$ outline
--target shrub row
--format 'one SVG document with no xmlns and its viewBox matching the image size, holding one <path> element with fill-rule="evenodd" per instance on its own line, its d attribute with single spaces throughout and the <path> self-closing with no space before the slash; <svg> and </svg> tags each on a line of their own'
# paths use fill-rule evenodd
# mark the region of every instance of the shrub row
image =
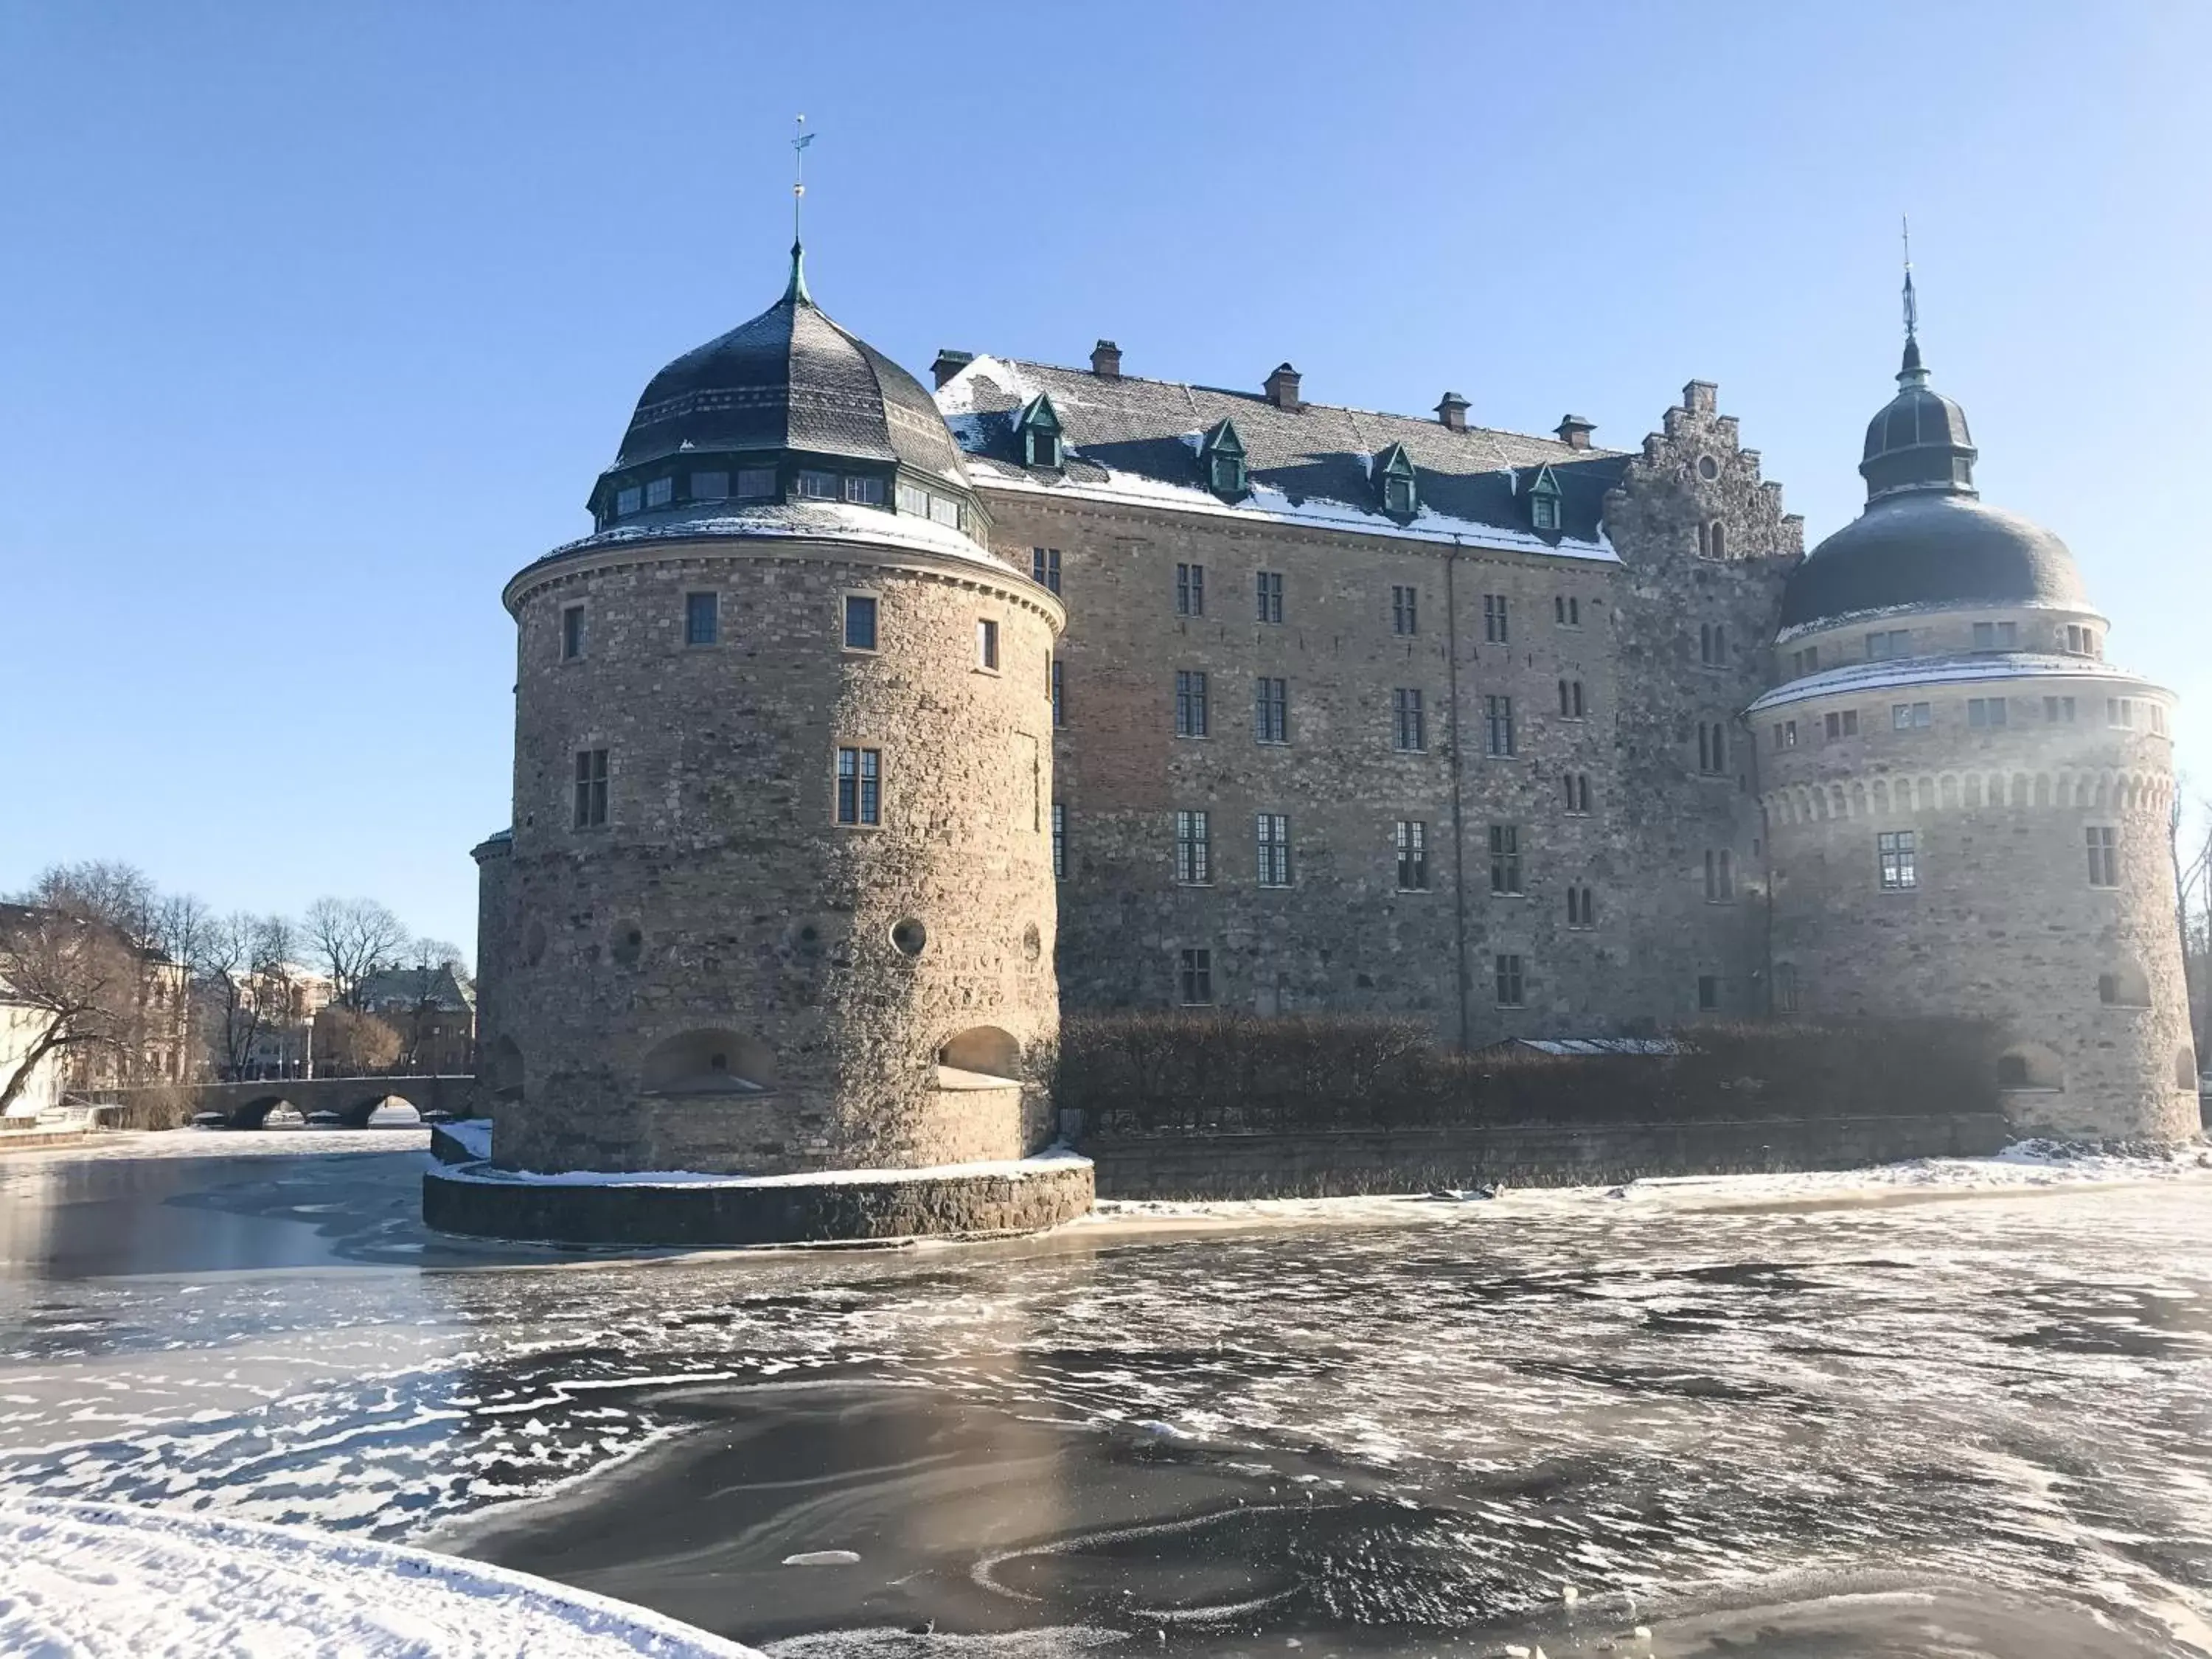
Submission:
<svg viewBox="0 0 2212 1659">
<path fill-rule="evenodd" d="M 1703 1024 L 1674 1034 L 1678 1053 L 1559 1057 L 1512 1046 L 1461 1052 L 1438 1047 L 1425 1024 L 1401 1018 L 1323 1015 L 1267 1017 L 1218 1012 L 1151 1012 L 1067 1017 L 1051 1070 L 1056 1106 L 1082 1111 L 1086 1132 L 1137 1134 L 1508 1125 L 1785 1120 L 1998 1110 L 1993 1030 L 1976 1022 L 1945 1019 L 1824 1024 Z"/>
</svg>

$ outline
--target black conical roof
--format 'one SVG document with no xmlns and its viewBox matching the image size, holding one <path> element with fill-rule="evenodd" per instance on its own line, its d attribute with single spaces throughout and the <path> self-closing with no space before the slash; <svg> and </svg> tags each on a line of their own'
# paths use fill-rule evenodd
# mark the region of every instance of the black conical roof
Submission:
<svg viewBox="0 0 2212 1659">
<path fill-rule="evenodd" d="M 903 465 L 964 485 L 968 483 L 959 453 L 931 395 L 904 369 L 832 320 L 813 303 L 802 276 L 799 251 L 794 247 L 793 278 L 782 298 L 759 316 L 672 361 L 654 375 L 641 398 L 621 445 L 615 466 L 623 468 L 687 448 L 698 451 L 793 451 Z"/>
</svg>

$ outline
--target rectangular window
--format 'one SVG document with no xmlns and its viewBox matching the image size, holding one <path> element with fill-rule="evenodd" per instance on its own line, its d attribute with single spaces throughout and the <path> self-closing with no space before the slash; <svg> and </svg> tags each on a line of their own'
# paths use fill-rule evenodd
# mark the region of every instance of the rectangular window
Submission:
<svg viewBox="0 0 2212 1659">
<path fill-rule="evenodd" d="M 1206 738 L 1209 731 L 1207 674 L 1203 671 L 1176 671 L 1176 735 L 1187 738 Z"/>
<path fill-rule="evenodd" d="M 878 600 L 872 595 L 848 594 L 843 599 L 843 642 L 845 649 L 873 653 L 878 647 Z"/>
<path fill-rule="evenodd" d="M 807 469 L 797 473 L 796 492 L 802 498 L 835 501 L 838 499 L 840 493 L 838 475 L 828 471 Z"/>
<path fill-rule="evenodd" d="M 2127 698 L 2107 698 L 2107 726 L 2115 728 L 2132 729 L 2137 722 L 2135 700 Z"/>
<path fill-rule="evenodd" d="M 1178 811 L 1176 814 L 1176 864 L 1177 882 L 1185 884 L 1205 884 L 1210 882 L 1210 817 L 1206 811 Z"/>
<path fill-rule="evenodd" d="M 1066 873 L 1066 808 L 1064 803 L 1054 802 L 1050 808 L 1050 827 L 1052 869 L 1055 879 L 1065 879 Z"/>
<path fill-rule="evenodd" d="M 1796 1012 L 1799 1006 L 1798 982 L 1795 963 L 1779 963 L 1775 965 L 1773 981 L 1773 999 L 1776 1012 Z"/>
<path fill-rule="evenodd" d="M 860 475 L 847 475 L 843 479 L 843 499 L 849 503 L 881 507 L 885 504 L 886 495 L 885 483 L 881 477 Z"/>
<path fill-rule="evenodd" d="M 1714 1012 L 1719 1007 L 1719 979 L 1717 975 L 1705 975 L 1698 976 L 1697 983 L 1698 1007 L 1702 1012 Z"/>
<path fill-rule="evenodd" d="M 992 618 L 978 618 L 976 623 L 976 661 L 978 668 L 994 672 L 1000 669 L 999 623 Z"/>
<path fill-rule="evenodd" d="M 1595 927 L 1594 890 L 1587 885 L 1570 884 L 1566 890 L 1566 925 L 1570 929 L 1587 930 Z"/>
<path fill-rule="evenodd" d="M 615 509 L 617 516 L 628 516 L 637 513 L 641 507 L 642 498 L 642 490 L 635 485 L 620 489 L 617 494 Z"/>
<path fill-rule="evenodd" d="M 1828 712 L 1825 716 L 1825 734 L 1827 738 L 1832 739 L 1858 735 L 1858 714 L 1856 710 Z"/>
<path fill-rule="evenodd" d="M 1395 746 L 1398 750 L 1411 752 L 1425 750 L 1425 729 L 1423 693 L 1419 689 L 1399 688 L 1394 690 Z"/>
<path fill-rule="evenodd" d="M 688 646 L 709 646 L 717 642 L 719 632 L 719 596 L 712 592 L 690 592 L 685 598 L 685 641 Z"/>
<path fill-rule="evenodd" d="M 1917 881 L 1916 834 L 1912 831 L 1881 832 L 1876 836 L 1881 889 L 1894 892 L 1917 888 Z"/>
<path fill-rule="evenodd" d="M 1555 623 L 1562 627 L 1577 628 L 1580 627 L 1579 597 L 1573 595 L 1555 595 Z"/>
<path fill-rule="evenodd" d="M 1397 861 L 1396 886 L 1402 891 L 1425 891 L 1429 886 L 1426 822 L 1401 820 L 1395 823 L 1395 837 Z"/>
<path fill-rule="evenodd" d="M 2163 736 L 2166 734 L 2166 714 L 2163 705 L 2149 702 L 2145 705 L 2148 712 L 2149 729 L 2155 734 Z"/>
<path fill-rule="evenodd" d="M 1291 885 L 1291 871 L 1287 816 L 1263 813 L 1255 816 L 1258 881 L 1261 887 L 1284 888 Z"/>
<path fill-rule="evenodd" d="M 1571 772 L 1563 775 L 1564 811 L 1569 815 L 1587 816 L 1590 811 L 1589 780 L 1587 774 Z"/>
<path fill-rule="evenodd" d="M 730 474 L 726 471 L 704 471 L 690 473 L 689 484 L 690 496 L 694 501 L 723 500 L 730 495 Z"/>
<path fill-rule="evenodd" d="M 1967 707 L 1969 727 L 2002 727 L 2007 725 L 2007 702 L 2002 698 L 1976 698 L 1968 700 Z"/>
<path fill-rule="evenodd" d="M 2118 866 L 2118 830 L 2113 826 L 2089 826 L 2086 830 L 2089 883 L 2093 887 L 2115 888 L 2119 885 Z"/>
<path fill-rule="evenodd" d="M 1061 550 L 1039 547 L 1032 550 L 1032 579 L 1057 594 L 1061 591 Z"/>
<path fill-rule="evenodd" d="M 1412 635 L 1418 633 L 1418 590 L 1411 586 L 1394 586 L 1392 589 L 1392 617 L 1394 635 Z"/>
<path fill-rule="evenodd" d="M 1055 728 L 1066 727 L 1066 723 L 1064 664 L 1055 654 L 1049 661 L 1049 696 L 1053 724 Z"/>
<path fill-rule="evenodd" d="M 1932 708 L 1928 702 L 1893 705 L 1893 729 L 1898 731 L 1929 728 L 1932 725 Z"/>
<path fill-rule="evenodd" d="M 927 492 L 916 485 L 902 482 L 896 486 L 895 497 L 898 512 L 924 518 L 928 517 L 930 498 Z"/>
<path fill-rule="evenodd" d="M 1910 656 L 1911 638 L 1909 629 L 1869 632 L 1866 636 L 1866 656 L 1870 661 Z"/>
<path fill-rule="evenodd" d="M 1283 620 L 1283 576 L 1279 573 L 1261 571 L 1256 573 L 1256 619 L 1261 623 L 1280 624 Z"/>
<path fill-rule="evenodd" d="M 1698 769 L 1701 774 L 1711 775 L 1724 775 L 1727 765 L 1727 742 L 1725 726 L 1721 721 L 1698 723 Z"/>
<path fill-rule="evenodd" d="M 881 751 L 872 748 L 842 747 L 837 750 L 836 821 L 841 825 L 876 825 L 880 823 Z"/>
<path fill-rule="evenodd" d="M 1178 988 L 1179 1000 L 1183 1006 L 1211 1006 L 1213 1000 L 1210 950 L 1204 948 L 1186 948 L 1182 951 Z"/>
<path fill-rule="evenodd" d="M 1732 902 L 1735 896 L 1733 882 L 1732 854 L 1730 849 L 1707 849 L 1705 855 L 1705 893 L 1706 902 L 1713 903 Z"/>
<path fill-rule="evenodd" d="M 1727 662 L 1727 647 L 1725 629 L 1723 624 L 1705 623 L 1700 625 L 1700 665 L 1711 667 L 1726 666 Z"/>
<path fill-rule="evenodd" d="M 1201 564 L 1179 562 L 1176 566 L 1176 611 L 1178 615 L 1196 617 L 1205 615 L 1205 567 Z"/>
<path fill-rule="evenodd" d="M 1793 678 L 1803 678 L 1818 671 L 1818 647 L 1802 648 L 1793 653 Z"/>
<path fill-rule="evenodd" d="M 1510 757 L 1516 753 L 1512 701 L 1510 696 L 1489 695 L 1485 697 L 1486 752 L 1492 757 Z"/>
<path fill-rule="evenodd" d="M 608 822 L 608 750 L 604 748 L 575 751 L 574 825 L 579 829 L 602 827 Z"/>
<path fill-rule="evenodd" d="M 1282 678 L 1261 677 L 1255 681 L 1255 740 L 1260 744 L 1279 744 L 1288 743 L 1287 709 L 1287 681 Z"/>
<path fill-rule="evenodd" d="M 1494 895 L 1519 896 L 1522 893 L 1521 857 L 1516 825 L 1492 824 L 1487 829 L 1491 866 L 1491 890 Z"/>
<path fill-rule="evenodd" d="M 670 504 L 673 498 L 674 483 L 672 478 L 665 477 L 651 480 L 646 487 L 645 504 L 648 508 L 664 507 Z"/>
<path fill-rule="evenodd" d="M 1502 1007 L 1519 1007 L 1524 1005 L 1524 960 L 1519 954 L 1497 953 L 1494 958 L 1495 995 L 1497 1005 Z"/>
<path fill-rule="evenodd" d="M 2088 630 L 2077 624 L 2068 624 L 2065 629 L 2066 652 L 2075 654 L 2087 654 Z"/>
<path fill-rule="evenodd" d="M 1485 638 L 1488 642 L 1509 643 L 1509 617 L 1507 596 L 1500 594 L 1485 594 L 1484 599 Z"/>
<path fill-rule="evenodd" d="M 585 649 L 585 607 L 580 605 L 571 605 L 564 607 L 562 612 L 561 656 L 565 660 L 581 659 Z"/>
<path fill-rule="evenodd" d="M 2045 720 L 2056 723 L 2073 723 L 2075 717 L 2075 704 L 2073 696 L 2046 696 L 2044 700 Z"/>
<path fill-rule="evenodd" d="M 742 499 L 773 499 L 779 494 L 776 471 L 773 468 L 740 468 L 736 474 L 736 495 Z"/>
<path fill-rule="evenodd" d="M 1571 681 L 1563 679 L 1558 683 L 1560 710 L 1563 718 L 1580 720 L 1585 718 L 1583 685 L 1579 680 Z"/>
</svg>

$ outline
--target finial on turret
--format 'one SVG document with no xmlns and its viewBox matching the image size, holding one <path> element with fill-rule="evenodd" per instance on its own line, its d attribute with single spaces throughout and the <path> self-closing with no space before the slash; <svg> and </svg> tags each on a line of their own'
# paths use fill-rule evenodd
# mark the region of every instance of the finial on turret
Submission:
<svg viewBox="0 0 2212 1659">
<path fill-rule="evenodd" d="M 792 143 L 794 153 L 794 240 L 791 249 L 792 267 L 785 300 L 797 303 L 813 304 L 805 280 L 801 210 L 805 191 L 803 179 L 803 154 L 817 135 L 805 131 L 804 113 L 795 118 L 796 133 Z"/>
<path fill-rule="evenodd" d="M 1898 377 L 1900 386 L 1925 385 L 1928 376 L 1922 360 L 1917 337 L 1917 307 L 1910 251 L 1909 217 L 1900 219 L 1904 247 L 1904 276 L 1902 299 L 1905 337 L 1901 367 Z"/>
</svg>

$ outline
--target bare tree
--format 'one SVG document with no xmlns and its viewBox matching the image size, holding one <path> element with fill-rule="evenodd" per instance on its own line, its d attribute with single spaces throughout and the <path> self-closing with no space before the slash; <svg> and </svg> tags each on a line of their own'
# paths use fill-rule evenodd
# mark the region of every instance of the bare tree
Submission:
<svg viewBox="0 0 2212 1659">
<path fill-rule="evenodd" d="M 402 962 L 410 939 L 398 916 L 374 900 L 323 897 L 312 903 L 302 920 L 305 939 L 331 981 L 333 997 L 347 1006 L 360 1012 L 364 981 L 371 975 Z"/>
<path fill-rule="evenodd" d="M 135 949 L 152 951 L 160 948 L 162 901 L 151 878 L 136 866 L 119 861 L 94 860 L 48 866 L 21 902 L 104 924 Z"/>
<path fill-rule="evenodd" d="M 0 981 L 11 1001 L 33 1011 L 36 1033 L 13 1072 L 0 1086 L 0 1115 L 21 1096 L 39 1066 L 51 1055 L 106 1053 L 126 1057 L 137 1020 L 143 981 L 140 956 L 126 939 L 99 921 L 45 905 L 0 907 Z"/>
</svg>

